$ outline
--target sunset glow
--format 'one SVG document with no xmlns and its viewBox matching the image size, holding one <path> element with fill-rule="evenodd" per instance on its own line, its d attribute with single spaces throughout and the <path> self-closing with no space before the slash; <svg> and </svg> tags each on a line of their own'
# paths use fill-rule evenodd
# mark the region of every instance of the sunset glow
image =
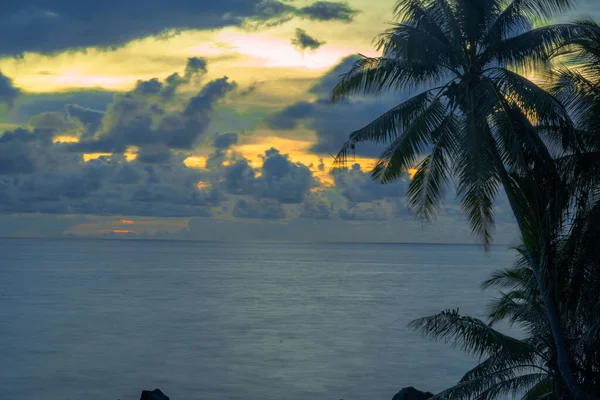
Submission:
<svg viewBox="0 0 600 400">
<path fill-rule="evenodd" d="M 372 223 L 405 217 L 391 211 L 404 202 L 407 177 L 391 187 L 374 184 L 371 175 L 378 154 L 370 144 L 359 143 L 343 174 L 334 170 L 334 157 L 352 132 L 397 105 L 404 93 L 352 97 L 342 103 L 331 103 L 331 91 L 360 55 L 371 57 L 381 56 L 372 40 L 389 26 L 393 5 L 387 1 L 351 0 L 272 0 L 198 2 L 176 1 L 150 7 L 139 0 L 120 1 L 119 5 L 99 3 L 102 13 L 86 3 L 73 7 L 57 3 L 30 21 L 37 8 L 15 6 L 21 13 L 0 45 L 0 140 L 5 131 L 10 141 L 0 141 L 0 170 L 4 184 L 0 203 L 6 214 L 65 216 L 91 218 L 70 224 L 55 223 L 62 234 L 81 236 L 131 234 L 147 237 L 180 234 L 181 238 L 209 235 L 202 230 L 187 227 L 193 220 L 256 224 L 294 224 L 312 226 L 314 221 L 348 224 Z M 106 16 L 121 15 L 118 10 L 129 10 L 139 21 Z M 413 180 L 416 170 L 408 169 L 408 177 Z M 250 228 L 246 237 L 255 236 Z"/>
</svg>

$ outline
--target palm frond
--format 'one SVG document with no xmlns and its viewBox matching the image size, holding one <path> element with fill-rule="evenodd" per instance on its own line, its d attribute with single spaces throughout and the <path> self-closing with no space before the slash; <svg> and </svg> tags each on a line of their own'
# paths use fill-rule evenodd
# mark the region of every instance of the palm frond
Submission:
<svg viewBox="0 0 600 400">
<path fill-rule="evenodd" d="M 446 3 L 446 0 L 442 0 L 431 2 L 419 0 L 400 0 L 396 3 L 394 14 L 400 25 L 405 25 L 412 26 L 435 39 L 445 46 L 452 46 L 452 34 L 443 28 L 445 25 L 452 22 L 453 16 L 444 12 L 440 12 L 439 7 L 440 3 Z M 450 17 L 450 21 L 446 20 Z"/>
<path fill-rule="evenodd" d="M 418 157 L 423 154 L 427 145 L 431 145 L 431 132 L 439 129 L 445 122 L 446 107 L 442 104 L 440 100 L 433 100 L 428 108 L 410 122 L 410 126 L 406 127 L 405 131 L 395 139 L 383 153 L 372 171 L 372 175 L 375 180 L 383 184 L 391 182 L 397 179 L 409 168 L 414 166 Z"/>
<path fill-rule="evenodd" d="M 430 400 L 464 400 L 469 400 L 473 399 L 484 400 L 489 400 L 497 398 L 502 394 L 527 390 L 545 377 L 545 373 L 533 373 L 516 375 L 519 371 L 509 368 L 507 370 L 480 376 L 471 380 L 464 381 L 437 394 Z"/>
<path fill-rule="evenodd" d="M 449 114 L 445 118 L 441 125 L 432 134 L 433 148 L 428 156 L 425 157 L 419 164 L 416 172 L 411 180 L 407 191 L 407 195 L 409 199 L 409 205 L 415 212 L 420 217 L 427 221 L 429 221 L 437 215 L 445 190 L 445 188 L 449 181 L 451 171 L 449 161 L 449 157 L 456 153 L 457 141 L 455 135 L 457 128 L 457 122 L 454 114 Z"/>
<path fill-rule="evenodd" d="M 480 399 L 495 399 L 502 395 L 507 395 L 511 394 L 514 398 L 520 394 L 530 390 L 541 382 L 547 379 L 547 373 L 531 373 L 517 376 L 510 379 L 503 380 L 483 392 L 479 396 Z"/>
<path fill-rule="evenodd" d="M 501 293 L 499 298 L 490 301 L 487 308 L 489 313 L 490 323 L 493 326 L 502 320 L 512 325 L 518 324 L 532 333 L 547 330 L 545 323 L 545 316 L 541 299 L 537 298 L 530 287 L 529 290 L 512 290 L 506 293 Z"/>
<path fill-rule="evenodd" d="M 567 67 L 557 67 L 554 72 L 551 82 L 554 84 L 548 90 L 556 96 L 572 116 L 580 125 L 586 123 L 586 118 L 589 118 L 591 109 L 594 103 L 600 94 L 600 88 L 597 83 L 593 82 L 580 71 L 566 68 Z"/>
<path fill-rule="evenodd" d="M 491 277 L 483 282 L 482 287 L 483 289 L 487 289 L 491 287 L 496 287 L 505 289 L 512 288 L 520 288 L 527 287 L 531 284 L 532 274 L 529 264 L 529 262 L 526 257 L 520 257 L 517 263 L 514 267 L 497 270 L 492 273 Z"/>
<path fill-rule="evenodd" d="M 536 347 L 538 343 L 532 343 L 526 339 L 521 342 L 525 345 L 516 352 L 511 351 L 511 348 L 502 348 L 493 354 L 463 375 L 459 382 L 460 383 L 471 381 L 484 376 L 494 376 L 498 378 L 502 377 L 506 379 L 518 373 L 525 371 L 537 370 L 539 372 L 550 373 L 547 369 L 542 366 L 547 360 L 543 354 Z"/>
<path fill-rule="evenodd" d="M 489 145 L 491 135 L 485 116 L 475 104 L 475 97 L 468 102 L 470 107 L 463 119 L 461 139 L 459 146 L 460 151 L 456 165 L 458 176 L 458 193 L 461 199 L 461 205 L 467 217 L 473 232 L 480 236 L 486 246 L 490 243 L 495 225 L 494 208 L 494 200 L 498 192 L 499 182 L 497 167 L 494 162 L 495 158 L 491 152 L 496 150 Z"/>
<path fill-rule="evenodd" d="M 388 143 L 395 141 L 400 137 L 403 137 L 415 146 L 420 148 L 421 144 L 417 144 L 418 138 L 411 137 L 413 123 L 422 113 L 431 108 L 434 98 L 430 91 L 426 91 L 409 99 L 390 110 L 366 126 L 352 133 L 347 141 L 342 147 L 335 159 L 334 167 L 344 166 L 347 161 L 349 155 L 354 153 L 356 144 L 363 142 Z M 410 160 L 414 160 L 417 154 L 414 154 Z"/>
<path fill-rule="evenodd" d="M 457 56 L 462 62 L 466 64 L 466 60 L 464 57 L 464 40 L 459 22 L 456 15 L 455 8 L 452 0 L 430 0 L 427 4 L 432 15 L 437 16 L 436 20 L 438 24 L 445 33 L 453 47 L 457 49 Z"/>
<path fill-rule="evenodd" d="M 482 41 L 486 47 L 496 45 L 506 38 L 519 34 L 532 28 L 532 22 L 530 16 L 527 12 L 527 9 L 540 2 L 536 0 L 513 0 L 499 13 L 487 30 L 486 34 Z"/>
<path fill-rule="evenodd" d="M 426 65 L 420 62 L 414 61 L 410 63 L 404 60 L 381 57 L 375 58 L 363 57 L 355 62 L 350 71 L 342 75 L 340 80 L 332 92 L 332 101 L 337 102 L 356 95 L 367 95 L 378 94 L 392 90 L 408 90 L 430 85 L 439 82 L 443 76 L 439 65 L 434 64 Z"/>
<path fill-rule="evenodd" d="M 571 125 L 570 117 L 567 111 L 558 99 L 529 80 L 518 74 L 505 68 L 490 68 L 490 79 L 508 101 L 513 104 L 518 106 L 525 114 L 528 118 L 536 123 L 546 125 L 567 126 Z"/>
<path fill-rule="evenodd" d="M 554 388 L 554 381 L 553 377 L 548 377 L 541 380 L 527 391 L 520 400 L 537 400 L 549 398 L 553 394 Z"/>
<path fill-rule="evenodd" d="M 453 68 L 458 67 L 457 53 L 455 48 L 444 39 L 416 27 L 404 24 L 397 24 L 380 35 L 376 46 L 377 50 L 381 50 L 384 57 L 399 60 L 404 60 L 408 63 L 420 65 Z"/>
<path fill-rule="evenodd" d="M 492 355 L 500 351 L 504 351 L 514 353 L 529 352 L 530 348 L 526 343 L 497 331 L 479 319 L 461 315 L 455 310 L 448 310 L 428 317 L 422 318 L 412 321 L 408 326 L 420 331 L 425 336 L 437 340 L 442 340 L 470 354 L 477 356 Z"/>
<path fill-rule="evenodd" d="M 501 66 L 510 66 L 521 71 L 531 71 L 538 67 L 545 67 L 552 56 L 559 48 L 563 47 L 579 33 L 579 29 L 574 24 L 556 24 L 534 29 L 523 33 L 517 36 L 509 38 L 494 46 L 487 48 L 481 57 L 489 62 L 495 61 Z"/>
</svg>

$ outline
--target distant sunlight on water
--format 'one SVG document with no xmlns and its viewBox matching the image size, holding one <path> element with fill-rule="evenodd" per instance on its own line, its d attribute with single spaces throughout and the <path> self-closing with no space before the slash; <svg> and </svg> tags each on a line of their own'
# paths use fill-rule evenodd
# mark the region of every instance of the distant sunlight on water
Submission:
<svg viewBox="0 0 600 400">
<path fill-rule="evenodd" d="M 493 247 L 487 256 L 479 246 L 386 244 L 234 243 L 0 239 L 0 357 L 0 386 L 6 399 L 25 400 L 139 399 L 140 390 L 160 388 L 174 400 L 207 399 L 363 400 L 390 399 L 402 386 L 414 386 L 422 390 L 438 391 L 454 383 L 475 362 L 443 343 L 433 343 L 405 327 L 410 320 L 449 308 L 460 307 L 461 312 L 480 317 L 494 292 L 482 292 L 479 285 L 496 268 L 511 264 L 514 255 L 503 247 Z"/>
</svg>

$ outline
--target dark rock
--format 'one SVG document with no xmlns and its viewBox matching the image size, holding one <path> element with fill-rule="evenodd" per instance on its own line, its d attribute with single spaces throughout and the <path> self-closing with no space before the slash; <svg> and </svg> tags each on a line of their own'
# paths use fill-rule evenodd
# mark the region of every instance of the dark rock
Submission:
<svg viewBox="0 0 600 400">
<path fill-rule="evenodd" d="M 142 391 L 140 400 L 169 400 L 169 397 L 164 394 L 160 389 L 156 389 L 152 391 L 150 391 L 146 390 Z"/>
<path fill-rule="evenodd" d="M 392 400 L 427 400 L 435 395 L 430 392 L 426 392 L 420 391 L 415 388 L 411 386 L 412 387 L 406 387 L 400 390 L 398 393 L 393 396 Z"/>
</svg>

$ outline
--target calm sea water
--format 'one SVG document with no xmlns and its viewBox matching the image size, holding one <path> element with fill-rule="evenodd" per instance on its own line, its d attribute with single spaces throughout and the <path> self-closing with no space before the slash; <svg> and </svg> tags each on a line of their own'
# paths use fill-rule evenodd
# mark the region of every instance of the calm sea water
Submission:
<svg viewBox="0 0 600 400">
<path fill-rule="evenodd" d="M 478 285 L 493 269 L 510 263 L 514 255 L 503 248 L 495 248 L 486 256 L 479 246 L 366 244 L 213 243 L 145 241 L 26 240 L 2 239 L 0 243 L 0 387 L 5 398 L 19 400 L 138 399 L 141 390 L 159 387 L 174 400 L 211 399 L 361 400 L 390 399 L 400 387 L 411 385 L 434 392 L 453 384 L 474 362 L 444 344 L 430 342 L 405 326 L 412 319 L 456 306 L 465 312 L 481 316 L 492 293 L 482 293 Z"/>
</svg>

